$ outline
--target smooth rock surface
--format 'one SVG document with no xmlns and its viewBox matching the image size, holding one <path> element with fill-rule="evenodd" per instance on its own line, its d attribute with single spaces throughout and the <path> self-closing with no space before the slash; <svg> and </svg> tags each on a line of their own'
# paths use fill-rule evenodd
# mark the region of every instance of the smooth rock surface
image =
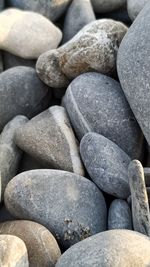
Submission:
<svg viewBox="0 0 150 267">
<path fill-rule="evenodd" d="M 4 51 L 3 52 L 3 60 L 4 70 L 6 70 L 13 67 L 20 66 L 25 66 L 35 68 L 36 61 L 34 60 L 22 59 L 24 58 L 18 57 L 8 52 Z"/>
<path fill-rule="evenodd" d="M 43 83 L 40 80 L 37 76 L 35 71 L 33 68 L 27 67 L 18 66 L 10 69 L 0 74 L 0 132 L 6 124 L 14 117 L 17 115 L 24 115 L 30 118 L 34 116 L 45 109 L 50 105 L 51 93 L 51 89 L 49 88 Z"/>
<path fill-rule="evenodd" d="M 128 154 L 132 158 L 139 158 L 141 153 L 143 141 L 143 136 L 141 131 L 130 108 L 126 99 L 118 82 L 108 77 L 101 74 L 93 73 L 88 73 L 80 76 L 75 79 L 69 86 L 64 97 L 63 104 L 66 108 L 70 119 L 76 133 L 80 140 L 87 132 L 96 132 L 103 135 L 109 139 L 114 142 Z"/>
<path fill-rule="evenodd" d="M 34 222 L 30 221 L 26 221 L 18 220 L 19 221 L 14 221 L 2 223 L 0 225 L 0 234 L 7 235 L 7 234 L 16 236 L 23 240 L 26 246 L 28 253 L 28 255 L 30 267 L 54 267 L 58 259 L 61 255 L 61 253 L 58 245 L 55 239 L 51 233 L 43 226 Z"/>
<path fill-rule="evenodd" d="M 64 253 L 61 257 L 56 265 L 56 267 L 100 267 L 130 267 L 134 266 L 139 267 L 148 267 L 150 262 L 150 239 L 142 234 L 133 231 L 127 230 L 111 230 L 93 236 L 73 246 Z"/>
<path fill-rule="evenodd" d="M 96 13 L 104 13 L 119 9 L 119 8 L 123 7 L 126 3 L 126 0 L 91 0 L 93 7 Z"/>
<path fill-rule="evenodd" d="M 26 219 L 35 221 L 43 225 L 52 232 L 59 242 L 59 244 L 66 248 L 92 235 L 105 230 L 106 228 L 106 206 L 104 198 L 101 192 L 92 182 L 85 178 L 69 172 L 54 170 L 31 170 L 33 171 L 24 172 L 18 175 L 12 180 L 9 183 L 5 191 L 5 204 L 10 213 L 20 219 Z"/>
<path fill-rule="evenodd" d="M 116 197 L 125 199 L 129 196 L 130 192 L 128 181 L 128 177 L 127 170 L 129 164 L 131 160 L 127 154 L 122 150 L 114 143 L 108 139 L 101 135 L 94 133 L 87 133 L 82 139 L 80 145 L 80 151 L 83 162 L 91 178 L 97 186 L 105 192 L 112 195 L 116 196 Z"/>
<path fill-rule="evenodd" d="M 130 17 L 132 21 L 134 20 L 143 8 L 149 1 L 150 0 L 139 0 L 141 1 L 137 0 L 127 0 L 127 5 L 129 17 Z"/>
</svg>

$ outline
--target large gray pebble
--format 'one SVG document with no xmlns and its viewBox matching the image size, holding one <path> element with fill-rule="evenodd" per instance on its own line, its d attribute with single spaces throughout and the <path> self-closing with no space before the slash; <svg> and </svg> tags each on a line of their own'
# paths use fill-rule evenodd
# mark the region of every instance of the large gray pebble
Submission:
<svg viewBox="0 0 150 267">
<path fill-rule="evenodd" d="M 25 66 L 34 68 L 36 63 L 36 61 L 34 60 L 22 59 L 24 58 L 18 57 L 8 52 L 4 51 L 3 52 L 3 60 L 4 70 L 6 70 L 13 67 L 20 66 Z"/>
<path fill-rule="evenodd" d="M 129 196 L 130 192 L 128 181 L 128 176 L 127 169 L 130 162 L 131 161 L 128 155 L 122 150 L 114 143 L 108 139 L 101 135 L 94 133 L 87 133 L 81 141 L 80 146 L 80 151 L 83 162 L 91 178 L 98 187 L 109 194 L 113 195 L 120 198 L 126 198 Z"/>
<path fill-rule="evenodd" d="M 91 0 L 93 7 L 96 13 L 104 13 L 119 9 L 119 8 L 123 7 L 126 3 L 126 0 Z"/>
<path fill-rule="evenodd" d="M 127 5 L 129 17 L 130 17 L 132 21 L 134 20 L 143 8 L 149 1 L 147 0 L 139 0 L 141 1 L 137 0 L 127 0 Z"/>
<path fill-rule="evenodd" d="M 2 130 L 6 123 L 10 121 L 14 116 L 22 114 L 30 118 L 34 116 L 38 113 L 42 111 L 50 105 L 51 94 L 51 90 L 46 85 L 41 82 L 37 76 L 35 71 L 33 68 L 27 67 L 18 66 L 10 69 L 0 74 L 0 131 Z"/>
<path fill-rule="evenodd" d="M 142 148 L 143 140 L 143 136 L 141 131 L 138 125 L 127 101 L 118 82 L 108 77 L 101 74 L 93 73 L 88 73 L 80 76 L 75 79 L 69 86 L 64 97 L 63 103 L 65 106 L 69 115 L 72 124 L 79 139 L 81 139 L 86 133 L 91 131 L 96 132 L 103 135 L 114 142 L 128 154 L 132 158 L 139 158 Z"/>
<path fill-rule="evenodd" d="M 10 213 L 20 219 L 26 219 L 38 222 L 47 227 L 55 236 L 63 247 L 67 248 L 72 245 L 89 236 L 105 230 L 106 228 L 106 206 L 104 198 L 101 192 L 92 182 L 85 178 L 69 172 L 54 170 L 31 170 L 33 171 L 24 172 L 18 175 L 9 182 L 5 191 L 5 204 Z"/>
</svg>

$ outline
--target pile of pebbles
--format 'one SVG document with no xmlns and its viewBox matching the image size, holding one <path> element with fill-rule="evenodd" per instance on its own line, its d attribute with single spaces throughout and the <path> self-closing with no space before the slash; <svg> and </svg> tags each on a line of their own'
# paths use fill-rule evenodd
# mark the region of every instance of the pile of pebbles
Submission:
<svg viewBox="0 0 150 267">
<path fill-rule="evenodd" d="M 0 7 L 0 267 L 116 267 L 145 267 L 150 265 L 150 213 L 149 209 L 150 197 L 150 39 L 150 1 L 145 0 L 7 0 L 0 0 Z"/>
</svg>

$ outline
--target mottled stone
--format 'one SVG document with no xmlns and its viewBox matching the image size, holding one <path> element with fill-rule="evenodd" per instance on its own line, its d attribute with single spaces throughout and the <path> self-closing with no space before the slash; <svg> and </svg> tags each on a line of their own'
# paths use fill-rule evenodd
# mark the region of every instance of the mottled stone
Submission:
<svg viewBox="0 0 150 267">
<path fill-rule="evenodd" d="M 34 116 L 45 109 L 50 105 L 51 94 L 51 90 L 43 83 L 40 80 L 37 76 L 35 71 L 33 68 L 27 67 L 18 66 L 10 69 L 0 74 L 0 132 L 6 124 L 14 117 L 21 114 L 26 116 L 30 118 Z"/>
<path fill-rule="evenodd" d="M 49 51 L 43 54 L 39 57 L 36 65 L 36 69 L 39 76 L 43 81 L 51 87 L 57 88 L 58 87 L 66 87 L 70 81 L 82 73 L 94 71 L 110 75 L 114 75 L 116 68 L 116 57 L 119 46 L 127 30 L 127 28 L 123 23 L 108 19 L 101 19 L 92 22 L 85 26 L 68 42 L 56 50 Z"/>
<path fill-rule="evenodd" d="M 36 61 L 34 60 L 22 59 L 24 58 L 18 57 L 8 52 L 3 51 L 3 60 L 4 70 L 6 70 L 13 67 L 20 66 L 25 66 L 34 68 L 36 63 Z"/>
<path fill-rule="evenodd" d="M 149 265 L 150 261 L 150 239 L 142 234 L 133 231 L 127 230 L 111 230 L 93 236 L 86 239 L 73 246 L 64 253 L 60 258 L 56 266 L 57 267 L 101 267 L 129 267 L 133 266 L 140 267 L 145 267 Z"/>
<path fill-rule="evenodd" d="M 106 206 L 104 198 L 100 190 L 92 182 L 85 178 L 69 172 L 56 170 L 31 170 L 33 171 L 24 172 L 18 175 L 10 181 L 5 190 L 5 204 L 10 213 L 20 219 L 26 219 L 35 221 L 47 227 L 54 235 L 62 246 L 66 248 L 92 235 L 105 230 L 106 228 Z"/>
<path fill-rule="evenodd" d="M 96 13 L 104 13 L 113 11 L 118 9 L 122 7 L 126 4 L 126 0 L 91 0 L 91 2 Z"/>
<path fill-rule="evenodd" d="M 58 245 L 55 239 L 51 233 L 43 226 L 37 223 L 31 221 L 27 221 L 17 220 L 19 221 L 14 221 L 2 223 L 0 225 L 0 234 L 7 235 L 7 234 L 16 236 L 24 241 L 25 244 L 28 252 L 28 255 L 30 267 L 54 267 L 58 259 L 61 255 L 61 253 Z"/>
<path fill-rule="evenodd" d="M 0 48 L 9 52 L 17 56 L 28 59 L 35 59 L 39 57 L 43 53 L 51 49 L 55 49 L 59 44 L 61 40 L 62 36 L 61 32 L 51 21 L 39 14 L 34 12 L 26 11 L 22 11 L 18 9 L 12 8 L 4 11 L 0 13 Z"/>
<path fill-rule="evenodd" d="M 137 0 L 127 0 L 127 3 L 128 13 L 132 21 L 134 20 L 143 8 L 149 1 L 147 0 L 139 0 L 141 1 Z"/>
<path fill-rule="evenodd" d="M 75 79 L 69 86 L 66 92 L 63 102 L 67 110 L 70 119 L 76 133 L 80 140 L 87 132 L 95 132 L 103 135 L 114 142 L 128 154 L 132 158 L 139 158 L 141 153 L 143 141 L 143 136 L 141 131 L 138 125 L 126 99 L 118 82 L 108 77 L 101 74 L 93 73 L 88 73 L 80 76 Z"/>
</svg>

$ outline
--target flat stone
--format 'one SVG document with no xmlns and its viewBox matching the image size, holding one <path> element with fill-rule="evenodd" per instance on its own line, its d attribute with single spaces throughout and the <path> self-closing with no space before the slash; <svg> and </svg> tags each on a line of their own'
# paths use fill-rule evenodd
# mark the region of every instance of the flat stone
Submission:
<svg viewBox="0 0 150 267">
<path fill-rule="evenodd" d="M 29 267 L 29 265 L 27 251 L 26 247 L 23 241 L 19 238 L 15 236 L 9 235 L 0 235 L 0 266 L 3 267 L 8 267 L 6 266 L 13 267 Z"/>
<path fill-rule="evenodd" d="M 17 115 L 21 114 L 26 116 L 30 118 L 36 115 L 40 112 L 47 108 L 50 104 L 51 94 L 51 89 L 44 84 L 40 80 L 37 76 L 35 71 L 33 68 L 27 67 L 18 66 L 10 69 L 0 74 L 0 132 L 6 124 Z"/>
<path fill-rule="evenodd" d="M 29 221 L 19 220 L 18 221 L 14 221 L 2 223 L 0 225 L 0 234 L 4 235 L 8 235 L 7 234 L 16 236 L 21 239 L 25 243 L 28 253 L 28 255 L 30 267 L 54 267 L 58 259 L 61 255 L 61 253 L 58 245 L 57 242 L 51 233 L 43 226 L 37 223 Z"/>
<path fill-rule="evenodd" d="M 119 79 L 123 90 L 134 114 L 147 140 L 150 146 L 150 104 L 150 76 L 149 74 L 150 58 L 148 55 L 150 54 L 150 45 L 149 47 L 150 39 L 150 34 L 149 36 L 150 28 L 150 3 L 148 3 L 131 26 L 123 40 L 119 49 L 118 54 L 118 63 L 117 63 Z"/>
<path fill-rule="evenodd" d="M 85 72 L 94 71 L 109 75 L 114 75 L 116 71 L 116 57 L 119 46 L 124 36 L 127 31 L 127 27 L 123 23 L 108 19 L 101 19 L 92 22 L 85 26 L 68 42 L 63 45 L 56 50 L 49 51 L 43 54 L 39 57 L 36 65 L 36 69 L 39 76 L 43 81 L 51 87 L 57 88 L 58 87 L 66 87 L 72 79 Z"/>
<path fill-rule="evenodd" d="M 5 205 L 11 214 L 19 219 L 33 220 L 45 226 L 56 237 L 60 244 L 65 249 L 78 242 L 92 235 L 105 230 L 106 228 L 106 206 L 104 198 L 100 190 L 89 180 L 85 178 L 69 172 L 56 170 L 31 170 L 33 171 L 24 172 L 18 175 L 9 182 L 5 191 Z"/>
<path fill-rule="evenodd" d="M 108 214 L 108 228 L 109 230 L 116 229 L 125 229 L 132 230 L 132 216 L 130 208 L 128 204 L 125 200 L 120 199 L 117 199 L 113 200 L 110 206 Z"/>
<path fill-rule="evenodd" d="M 93 7 L 96 13 L 104 13 L 113 11 L 118 9 L 124 6 L 125 6 L 126 2 L 126 0 L 91 0 Z"/>
<path fill-rule="evenodd" d="M 116 197 L 125 199 L 129 196 L 130 192 L 128 181 L 128 177 L 127 170 L 129 164 L 131 160 L 130 160 L 129 156 L 114 143 L 108 139 L 101 135 L 94 133 L 87 133 L 82 139 L 80 145 L 80 151 L 83 162 L 91 178 L 97 186 L 105 192 L 112 195 L 116 196 Z"/>
<path fill-rule="evenodd" d="M 18 146 L 24 151 L 36 159 L 41 161 L 46 168 L 54 168 L 67 171 L 74 172 L 80 175 L 84 175 L 84 169 L 80 158 L 78 146 L 72 129 L 66 112 L 65 108 L 58 106 L 52 106 L 52 107 L 38 115 L 31 120 L 25 125 L 18 129 L 15 135 L 15 141 Z"/>
<path fill-rule="evenodd" d="M 35 68 L 36 61 L 34 60 L 24 59 L 20 57 L 18 57 L 8 52 L 4 51 L 3 52 L 3 60 L 4 70 L 6 70 L 13 67 L 20 66 L 25 66 Z"/>
<path fill-rule="evenodd" d="M 0 49 L 5 50 L 17 56 L 27 59 L 35 59 L 39 57 L 43 53 L 51 49 L 55 49 L 59 44 L 62 38 L 62 34 L 60 30 L 49 20 L 43 16 L 37 13 L 28 11 L 23 11 L 14 8 L 10 8 L 0 13 Z"/>
<path fill-rule="evenodd" d="M 105 267 L 129 267 L 133 266 L 140 267 L 145 267 L 149 265 L 150 259 L 150 239 L 142 234 L 133 231 L 127 230 L 111 230 L 109 231 L 103 232 L 88 238 L 76 244 L 66 251 L 60 258 L 56 266 L 57 267 L 100 267 L 98 266 Z"/>
<path fill-rule="evenodd" d="M 143 8 L 149 1 L 147 0 L 139 0 L 141 1 L 137 0 L 127 0 L 127 5 L 129 17 L 130 17 L 132 21 L 134 20 Z"/>
<path fill-rule="evenodd" d="M 115 143 L 127 153 L 132 159 L 140 157 L 142 149 L 143 141 L 143 136 L 134 116 L 118 82 L 108 77 L 101 74 L 95 73 L 88 73 L 80 76 L 75 79 L 69 86 L 67 90 L 63 100 L 63 104 L 66 108 L 70 119 L 74 129 L 79 139 L 80 139 L 88 132 L 95 132 L 103 135 Z"/>
</svg>

